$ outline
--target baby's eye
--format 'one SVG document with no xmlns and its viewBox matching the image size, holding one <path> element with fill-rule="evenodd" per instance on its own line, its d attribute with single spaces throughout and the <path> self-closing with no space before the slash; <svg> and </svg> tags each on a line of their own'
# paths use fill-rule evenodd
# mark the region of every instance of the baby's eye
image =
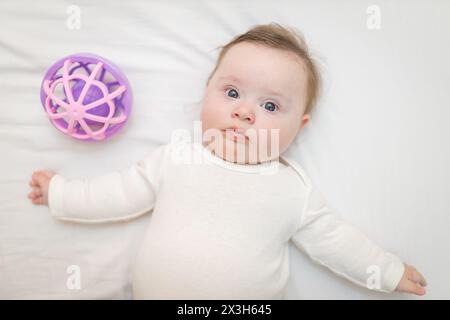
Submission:
<svg viewBox="0 0 450 320">
<path fill-rule="evenodd" d="M 267 110 L 271 112 L 273 112 L 278 109 L 280 108 L 275 104 L 272 102 L 265 102 L 263 105 L 263 107 Z"/>
<path fill-rule="evenodd" d="M 239 94 L 238 93 L 235 89 L 231 88 L 229 89 L 227 89 L 226 92 L 227 96 L 235 99 L 239 98 Z"/>
</svg>

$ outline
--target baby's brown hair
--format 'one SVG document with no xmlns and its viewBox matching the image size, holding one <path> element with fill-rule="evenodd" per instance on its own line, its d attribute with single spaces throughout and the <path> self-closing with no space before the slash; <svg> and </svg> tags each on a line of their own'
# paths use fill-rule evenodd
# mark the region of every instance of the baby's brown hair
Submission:
<svg viewBox="0 0 450 320">
<path fill-rule="evenodd" d="M 208 79 L 207 84 L 214 74 L 228 50 L 233 46 L 242 42 L 250 42 L 264 45 L 269 47 L 288 51 L 293 53 L 303 61 L 306 66 L 308 75 L 307 88 L 307 94 L 305 114 L 310 114 L 313 108 L 316 104 L 320 95 L 321 87 L 321 77 L 316 63 L 309 53 L 309 49 L 303 37 L 300 32 L 291 28 L 287 28 L 275 23 L 260 25 L 255 26 L 245 33 L 236 37 L 224 46 L 219 46 L 220 50 L 216 65 Z"/>
</svg>

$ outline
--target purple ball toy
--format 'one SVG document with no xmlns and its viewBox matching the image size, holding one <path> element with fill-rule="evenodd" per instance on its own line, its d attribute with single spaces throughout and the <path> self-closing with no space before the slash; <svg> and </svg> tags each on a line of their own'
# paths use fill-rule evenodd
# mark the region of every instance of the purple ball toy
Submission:
<svg viewBox="0 0 450 320">
<path fill-rule="evenodd" d="M 120 130 L 128 118 L 131 110 L 132 100 L 131 88 L 127 79 L 117 66 L 103 57 L 87 53 L 79 53 L 62 58 L 49 68 L 42 82 L 40 95 L 42 104 L 52 124 L 60 131 L 76 139 L 91 141 L 107 139 Z"/>
</svg>

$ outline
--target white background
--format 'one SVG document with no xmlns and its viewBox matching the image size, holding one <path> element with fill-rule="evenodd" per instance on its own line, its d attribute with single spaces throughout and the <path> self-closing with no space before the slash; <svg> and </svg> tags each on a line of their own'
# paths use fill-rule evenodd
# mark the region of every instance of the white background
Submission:
<svg viewBox="0 0 450 320">
<path fill-rule="evenodd" d="M 144 229 L 152 217 L 148 215 L 130 223 L 90 226 L 58 222 L 51 218 L 46 207 L 32 205 L 27 198 L 29 177 L 34 170 L 50 168 L 70 178 L 88 177 L 127 167 L 161 144 L 169 141 L 171 132 L 179 127 L 192 128 L 192 121 L 198 118 L 198 110 L 206 79 L 213 68 L 217 52 L 213 49 L 257 24 L 275 21 L 301 30 L 320 64 L 325 81 L 324 93 L 311 122 L 288 152 L 296 158 L 325 196 L 330 207 L 364 232 L 376 243 L 399 256 L 422 272 L 429 282 L 427 295 L 423 299 L 450 299 L 450 211 L 449 128 L 450 74 L 450 3 L 446 1 L 158 1 L 10 1 L 0 1 L 0 190 L 0 298 L 130 298 L 130 264 Z M 47 68 L 60 57 L 77 52 L 91 52 L 104 56 L 119 65 L 131 82 L 134 94 L 133 113 L 126 127 L 113 139 L 98 143 L 86 143 L 69 138 L 58 132 L 46 118 L 39 100 L 40 83 Z M 291 245 L 291 278 L 287 290 L 288 299 L 324 298 L 329 299 L 413 299 L 417 297 L 403 294 L 381 294 L 357 287 L 315 264 Z M 82 290 L 72 291 L 66 287 L 68 265 L 79 265 L 82 272 Z M 70 29 L 67 25 L 69 5 L 79 6 L 81 15 L 81 29 Z M 381 29 L 368 29 L 369 5 L 377 5 L 381 14 Z"/>
</svg>

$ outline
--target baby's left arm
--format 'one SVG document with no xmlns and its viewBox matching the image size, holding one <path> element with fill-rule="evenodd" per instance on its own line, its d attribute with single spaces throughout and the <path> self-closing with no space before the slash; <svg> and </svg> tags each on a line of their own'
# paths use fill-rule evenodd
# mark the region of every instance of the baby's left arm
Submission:
<svg viewBox="0 0 450 320">
<path fill-rule="evenodd" d="M 422 275 L 413 267 L 403 263 L 397 256 L 384 250 L 370 241 L 365 235 L 341 219 L 330 211 L 319 191 L 310 186 L 300 224 L 291 239 L 297 247 L 303 251 L 314 261 L 327 267 L 337 274 L 361 286 L 383 292 L 401 291 L 421 295 L 425 294 L 426 281 Z"/>
</svg>

